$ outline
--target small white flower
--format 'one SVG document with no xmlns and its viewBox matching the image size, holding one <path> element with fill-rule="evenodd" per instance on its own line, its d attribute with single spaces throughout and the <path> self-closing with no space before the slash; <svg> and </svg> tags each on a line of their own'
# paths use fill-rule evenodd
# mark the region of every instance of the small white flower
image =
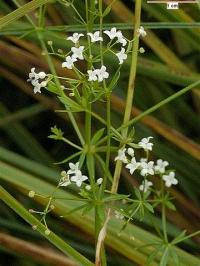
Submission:
<svg viewBox="0 0 200 266">
<path fill-rule="evenodd" d="M 127 163 L 128 161 L 125 154 L 126 150 L 126 148 L 118 150 L 118 155 L 119 156 L 115 157 L 115 161 L 118 160 L 124 162 L 122 163 Z"/>
<path fill-rule="evenodd" d="M 31 68 L 31 72 L 29 74 L 29 79 L 26 81 L 31 82 L 31 83 L 34 87 L 34 93 L 41 93 L 41 88 L 46 87 L 47 85 L 47 81 L 46 81 L 42 79 L 44 79 L 48 76 L 47 75 L 45 72 L 41 72 L 37 73 L 35 72 L 35 68 Z M 44 81 L 40 81 L 38 80 L 42 80 Z"/>
<path fill-rule="evenodd" d="M 79 162 L 78 162 L 74 164 L 70 162 L 69 165 L 70 170 L 68 170 L 66 174 L 68 175 L 72 174 L 76 174 L 77 171 L 79 171 Z"/>
<path fill-rule="evenodd" d="M 98 180 L 97 178 L 97 184 L 100 185 L 102 184 L 103 180 L 103 178 L 99 178 Z"/>
<path fill-rule="evenodd" d="M 76 44 L 81 36 L 85 36 L 83 34 L 75 33 L 73 35 L 67 38 L 67 40 L 71 40 L 74 44 Z"/>
<path fill-rule="evenodd" d="M 175 177 L 175 173 L 173 172 L 171 172 L 167 175 L 163 175 L 162 179 L 166 182 L 165 183 L 166 187 L 171 187 L 171 185 L 177 185 L 178 183 L 178 181 Z"/>
<path fill-rule="evenodd" d="M 74 62 L 78 61 L 76 60 L 78 59 L 68 56 L 67 56 L 65 60 L 66 60 L 66 61 L 62 63 L 62 67 L 64 68 L 65 67 L 69 69 L 72 69 L 73 65 L 74 67 Z"/>
<path fill-rule="evenodd" d="M 165 168 L 170 164 L 166 161 L 162 161 L 164 160 L 160 159 L 156 161 L 158 162 L 157 163 L 155 167 L 155 171 L 160 173 L 164 173 L 165 172 Z"/>
<path fill-rule="evenodd" d="M 145 158 L 141 158 L 140 161 L 140 163 L 145 162 L 147 162 L 147 159 Z"/>
<path fill-rule="evenodd" d="M 140 163 L 136 162 L 136 160 L 134 156 L 133 158 L 132 158 L 130 163 L 126 165 L 126 168 L 129 169 L 130 173 L 130 174 L 134 174 L 133 173 L 140 165 Z"/>
<path fill-rule="evenodd" d="M 151 143 L 148 141 L 154 137 L 149 137 L 147 138 L 143 138 L 138 144 L 140 147 L 147 151 L 148 150 L 150 150 L 151 152 L 153 145 L 153 143 Z"/>
<path fill-rule="evenodd" d="M 27 80 L 28 82 L 33 80 L 37 80 L 39 77 L 37 73 L 35 72 L 35 68 L 31 68 L 31 72 L 29 74 L 29 79 Z"/>
<path fill-rule="evenodd" d="M 72 47 L 71 50 L 73 53 L 72 58 L 77 59 L 83 60 L 85 58 L 83 56 L 84 46 L 81 46 L 77 48 L 76 47 Z"/>
<path fill-rule="evenodd" d="M 140 37 L 145 37 L 147 34 L 145 30 L 144 31 L 144 27 L 141 26 L 137 31 L 138 35 L 138 37 L 142 36 Z"/>
<path fill-rule="evenodd" d="M 100 35 L 100 31 L 97 31 L 93 33 L 87 33 L 87 35 L 89 35 L 91 39 L 92 44 L 94 42 L 100 41 L 103 41 L 103 39 Z"/>
<path fill-rule="evenodd" d="M 127 152 L 132 158 L 134 155 L 134 149 L 132 148 L 128 148 Z"/>
<path fill-rule="evenodd" d="M 88 82 L 89 81 L 96 81 L 98 79 L 97 72 L 96 70 L 88 70 L 87 72 L 89 76 Z"/>
<path fill-rule="evenodd" d="M 145 53 L 145 50 L 142 46 L 141 48 L 140 46 L 139 51 L 141 54 Z"/>
<path fill-rule="evenodd" d="M 111 40 L 115 38 L 116 36 L 117 38 L 117 31 L 115 27 L 113 27 L 113 29 L 112 27 L 110 31 L 106 30 L 103 32 L 107 35 L 108 35 Z"/>
<path fill-rule="evenodd" d="M 145 179 L 139 187 L 140 190 L 146 192 L 150 189 L 149 188 L 154 184 L 150 181 L 146 180 Z"/>
<path fill-rule="evenodd" d="M 141 171 L 141 175 L 143 176 L 150 175 L 154 175 L 154 162 L 152 161 L 148 162 L 149 163 L 145 162 L 140 163 Z"/>
<path fill-rule="evenodd" d="M 127 43 L 127 41 L 122 34 L 121 30 L 120 32 L 119 30 L 116 34 L 117 39 L 118 37 L 118 42 L 122 44 L 122 46 L 125 46 Z"/>
<path fill-rule="evenodd" d="M 32 82 L 31 82 L 34 87 L 34 93 L 36 94 L 37 93 L 41 93 L 41 88 L 46 87 L 47 83 L 47 81 L 43 81 L 40 83 L 39 84 L 39 80 L 32 80 Z"/>
<path fill-rule="evenodd" d="M 46 73 L 44 72 L 39 72 L 38 75 L 39 79 L 43 79 L 46 78 Z"/>
<path fill-rule="evenodd" d="M 62 177 L 59 183 L 59 186 L 65 186 L 65 187 L 71 184 L 68 174 L 66 177 Z"/>
<path fill-rule="evenodd" d="M 119 64 L 122 64 L 124 60 L 128 59 L 127 58 L 127 54 L 125 53 L 125 49 L 123 48 L 120 49 L 122 50 L 118 53 L 116 53 L 116 57 L 117 56 L 119 60 Z"/>
<path fill-rule="evenodd" d="M 107 72 L 106 71 L 106 67 L 103 65 L 100 69 L 96 69 L 96 71 L 98 78 L 98 82 L 104 81 L 103 80 L 108 78 L 109 77 L 109 73 Z"/>
<path fill-rule="evenodd" d="M 114 213 L 116 219 L 123 220 L 124 219 L 124 215 L 119 212 L 120 211 L 115 210 Z"/>
<path fill-rule="evenodd" d="M 81 187 L 82 183 L 83 182 L 88 179 L 88 177 L 84 175 L 81 174 L 83 173 L 79 170 L 77 171 L 76 171 L 75 175 L 71 177 L 71 181 L 77 183 L 75 184 L 79 187 Z"/>
<path fill-rule="evenodd" d="M 89 191 L 91 190 L 91 186 L 90 185 L 86 185 L 85 189 Z"/>
</svg>

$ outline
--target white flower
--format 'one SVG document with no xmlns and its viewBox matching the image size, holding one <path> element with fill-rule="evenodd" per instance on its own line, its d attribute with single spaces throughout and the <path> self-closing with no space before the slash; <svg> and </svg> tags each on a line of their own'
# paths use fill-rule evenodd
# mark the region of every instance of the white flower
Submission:
<svg viewBox="0 0 200 266">
<path fill-rule="evenodd" d="M 140 165 L 140 163 L 136 162 L 136 160 L 134 156 L 133 158 L 132 158 L 130 163 L 126 165 L 126 168 L 129 169 L 130 173 L 130 174 L 134 174 L 133 173 Z"/>
<path fill-rule="evenodd" d="M 68 56 L 67 56 L 65 60 L 66 60 L 66 61 L 62 63 L 62 67 L 64 68 L 65 67 L 69 69 L 72 69 L 73 65 L 74 67 L 74 62 L 78 61 L 76 60 L 78 59 Z"/>
<path fill-rule="evenodd" d="M 123 220 L 124 219 L 124 215 L 120 213 L 120 212 L 115 210 L 114 212 L 115 216 L 116 219 Z"/>
<path fill-rule="evenodd" d="M 109 77 L 109 73 L 107 72 L 106 71 L 106 67 L 103 65 L 100 69 L 96 69 L 97 77 L 98 75 L 98 80 L 99 82 L 103 81 L 103 80 L 108 78 Z"/>
<path fill-rule="evenodd" d="M 90 185 L 86 185 L 85 189 L 89 191 L 91 190 L 91 186 Z"/>
<path fill-rule="evenodd" d="M 141 164 L 143 162 L 147 162 L 147 159 L 145 158 L 141 158 L 140 160 Z"/>
<path fill-rule="evenodd" d="M 41 88 L 46 87 L 47 83 L 47 81 L 43 81 L 40 83 L 39 84 L 39 80 L 34 80 L 31 82 L 34 87 L 34 93 L 36 94 L 37 93 L 41 93 Z"/>
<path fill-rule="evenodd" d="M 89 178 L 86 176 L 81 174 L 83 173 L 79 170 L 77 171 L 76 171 L 74 176 L 71 177 L 71 181 L 77 183 L 75 184 L 79 187 L 81 187 L 83 181 L 87 180 Z"/>
<path fill-rule="evenodd" d="M 122 44 L 122 46 L 125 46 L 127 43 L 127 41 L 122 34 L 121 30 L 120 32 L 119 30 L 116 34 L 117 39 L 118 37 L 118 42 Z"/>
<path fill-rule="evenodd" d="M 89 76 L 88 82 L 89 81 L 96 81 L 98 78 L 97 74 L 97 70 L 88 70 L 87 72 Z"/>
<path fill-rule="evenodd" d="M 128 59 L 127 58 L 127 54 L 125 53 L 125 49 L 123 48 L 120 49 L 122 50 L 118 53 L 116 53 L 116 57 L 117 56 L 119 60 L 119 64 L 122 64 L 124 60 Z"/>
<path fill-rule="evenodd" d="M 115 157 L 115 162 L 117 160 L 121 161 L 125 163 L 129 162 L 128 161 L 125 154 L 126 150 L 126 148 L 118 150 L 118 155 L 119 156 Z"/>
<path fill-rule="evenodd" d="M 84 59 L 83 54 L 84 46 L 81 46 L 77 48 L 76 47 L 72 47 L 71 50 L 73 53 L 72 58 L 77 59 L 83 60 Z"/>
<path fill-rule="evenodd" d="M 67 171 L 67 175 L 74 174 L 76 174 L 77 171 L 79 171 L 79 162 L 78 162 L 74 164 L 70 162 L 69 165 L 70 170 Z"/>
<path fill-rule="evenodd" d="M 149 175 L 153 175 L 154 173 L 154 162 L 152 161 L 148 162 L 149 163 L 145 162 L 141 162 L 140 164 L 141 170 L 141 175 L 144 176 Z"/>
<path fill-rule="evenodd" d="M 142 36 L 140 37 L 145 37 L 147 34 L 145 30 L 144 31 L 144 27 L 141 26 L 137 31 L 138 35 L 138 37 Z"/>
<path fill-rule="evenodd" d="M 100 41 L 103 41 L 103 39 L 100 35 L 100 31 L 97 31 L 93 33 L 87 33 L 87 35 L 89 35 L 91 39 L 92 44 L 94 42 Z"/>
<path fill-rule="evenodd" d="M 150 189 L 149 188 L 154 184 L 150 181 L 146 180 L 145 179 L 139 187 L 140 190 L 146 192 Z"/>
<path fill-rule="evenodd" d="M 150 150 L 151 152 L 153 144 L 154 143 L 151 143 L 148 141 L 154 137 L 149 137 L 147 138 L 143 138 L 138 144 L 140 147 L 147 151 L 148 150 Z"/>
<path fill-rule="evenodd" d="M 112 27 L 110 31 L 106 30 L 103 32 L 107 35 L 108 35 L 111 40 L 115 38 L 116 36 L 117 38 L 117 34 L 118 34 L 116 29 L 114 26 L 113 29 Z"/>
<path fill-rule="evenodd" d="M 67 186 L 71 184 L 69 177 L 69 175 L 65 172 L 67 171 L 62 171 L 61 174 L 61 178 L 59 182 L 59 186 Z"/>
<path fill-rule="evenodd" d="M 157 161 L 157 165 L 155 167 L 155 171 L 160 173 L 164 173 L 165 172 L 165 168 L 170 164 L 166 161 L 162 161 L 164 160 L 160 159 L 158 160 Z"/>
<path fill-rule="evenodd" d="M 134 156 L 134 152 L 133 148 L 128 148 L 127 153 L 131 156 L 133 157 Z"/>
<path fill-rule="evenodd" d="M 46 87 L 47 85 L 47 81 L 46 81 L 42 79 L 45 79 L 47 75 L 45 72 L 41 72 L 37 73 L 35 72 L 35 68 L 31 68 L 31 72 L 29 74 L 29 79 L 26 81 L 31 82 L 31 83 L 34 87 L 34 93 L 41 93 L 41 88 Z M 41 80 L 42 80 L 44 81 L 38 81 Z"/>
<path fill-rule="evenodd" d="M 81 36 L 85 36 L 83 34 L 75 33 L 73 35 L 67 38 L 67 40 L 71 40 L 74 44 L 76 44 Z"/>
<path fill-rule="evenodd" d="M 39 79 L 43 79 L 46 78 L 46 73 L 44 72 L 39 72 L 38 75 Z"/>
<path fill-rule="evenodd" d="M 167 175 L 163 175 L 162 179 L 166 182 L 165 183 L 166 187 L 171 187 L 171 185 L 175 185 L 178 184 L 178 181 L 175 177 L 175 173 L 173 172 L 171 172 Z"/>
<path fill-rule="evenodd" d="M 103 180 L 103 178 L 99 178 L 98 180 L 97 178 L 97 184 L 100 185 L 102 184 Z"/>
</svg>

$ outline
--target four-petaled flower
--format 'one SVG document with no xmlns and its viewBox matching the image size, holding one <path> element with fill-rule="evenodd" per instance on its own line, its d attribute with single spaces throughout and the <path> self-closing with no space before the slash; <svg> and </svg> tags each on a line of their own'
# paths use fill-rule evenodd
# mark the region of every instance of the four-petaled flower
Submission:
<svg viewBox="0 0 200 266">
<path fill-rule="evenodd" d="M 64 68 L 65 67 L 69 69 L 72 69 L 74 65 L 74 62 L 78 61 L 76 60 L 78 59 L 68 56 L 67 56 L 65 60 L 66 61 L 62 63 L 62 67 Z"/>
<path fill-rule="evenodd" d="M 128 59 L 127 58 L 127 54 L 125 53 L 125 49 L 123 48 L 121 48 L 121 51 L 117 53 L 116 52 L 116 56 L 117 56 L 119 60 L 119 64 L 122 64 L 124 60 Z"/>
<path fill-rule="evenodd" d="M 162 178 L 165 182 L 166 187 L 171 187 L 171 185 L 177 185 L 178 183 L 178 181 L 175 177 L 175 173 L 173 172 L 171 172 L 167 175 L 163 175 Z"/>
<path fill-rule="evenodd" d="M 127 41 L 124 37 L 121 31 L 118 31 L 116 34 L 116 36 L 118 40 L 117 41 L 123 45 L 121 46 L 125 46 L 127 43 Z"/>
<path fill-rule="evenodd" d="M 111 28 L 110 32 L 109 30 L 105 30 L 104 33 L 109 36 L 109 37 L 111 40 L 115 38 L 116 37 L 117 37 L 118 32 L 116 28 L 115 27 Z"/>
<path fill-rule="evenodd" d="M 89 76 L 88 82 L 89 81 L 96 81 L 98 79 L 97 72 L 96 70 L 88 70 L 87 72 Z"/>
<path fill-rule="evenodd" d="M 91 39 L 92 44 L 94 42 L 100 41 L 103 41 L 103 39 L 100 35 L 100 31 L 97 31 L 93 33 L 87 33 L 87 35 L 89 35 Z"/>
<path fill-rule="evenodd" d="M 79 169 L 78 172 L 77 170 L 71 178 L 71 181 L 77 183 L 75 184 L 79 187 L 81 187 L 82 183 L 83 182 L 88 179 L 88 177 L 84 175 L 82 175 L 82 173 Z"/>
<path fill-rule="evenodd" d="M 83 56 L 84 46 L 81 46 L 77 48 L 76 47 L 72 47 L 71 50 L 73 54 L 72 57 L 74 59 L 78 59 L 82 60 L 85 58 Z"/>
<path fill-rule="evenodd" d="M 132 174 L 133 174 L 136 169 L 140 166 L 140 163 L 136 162 L 136 160 L 134 156 L 131 160 L 131 162 L 126 165 L 126 168 L 129 169 L 131 175 Z"/>
<path fill-rule="evenodd" d="M 118 150 L 118 155 L 119 156 L 115 157 L 115 161 L 118 160 L 123 162 L 124 163 L 128 163 L 128 162 L 127 158 L 125 154 L 126 150 L 126 148 Z"/>
<path fill-rule="evenodd" d="M 153 143 L 151 143 L 148 141 L 154 137 L 149 137 L 147 138 L 143 138 L 138 144 L 140 147 L 147 151 L 148 150 L 150 150 L 151 152 L 153 145 Z"/>
<path fill-rule="evenodd" d="M 79 162 L 75 163 L 75 164 L 70 162 L 69 165 L 70 170 L 67 171 L 67 175 L 74 174 L 76 174 L 77 171 L 79 171 Z"/>
<path fill-rule="evenodd" d="M 137 31 L 138 35 L 138 37 L 142 36 L 140 37 L 145 37 L 147 34 L 145 30 L 144 31 L 144 27 L 141 26 Z"/>
<path fill-rule="evenodd" d="M 153 175 L 154 175 L 154 162 L 152 161 L 148 161 L 150 162 L 142 162 L 140 163 L 141 173 L 142 176 Z"/>
<path fill-rule="evenodd" d="M 108 78 L 109 77 L 109 73 L 107 72 L 106 71 L 106 67 L 103 65 L 100 69 L 96 69 L 97 77 L 98 75 L 98 80 L 99 82 L 103 81 L 103 80 Z"/>
<path fill-rule="evenodd" d="M 165 172 L 165 168 L 170 164 L 166 161 L 161 160 L 163 159 L 159 159 L 158 161 L 157 159 L 157 164 L 155 166 L 155 171 L 159 173 L 164 173 Z"/>
<path fill-rule="evenodd" d="M 67 40 L 70 40 L 75 44 L 78 42 L 80 37 L 85 35 L 77 33 L 72 34 L 74 35 L 68 37 Z"/>
<path fill-rule="evenodd" d="M 149 189 L 153 184 L 152 182 L 147 180 L 143 180 L 142 184 L 139 186 L 139 189 L 142 191 L 147 192 Z"/>
</svg>

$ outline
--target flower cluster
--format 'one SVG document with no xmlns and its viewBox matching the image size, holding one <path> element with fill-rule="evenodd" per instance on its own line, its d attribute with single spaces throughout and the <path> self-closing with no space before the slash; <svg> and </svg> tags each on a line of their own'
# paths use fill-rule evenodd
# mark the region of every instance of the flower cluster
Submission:
<svg viewBox="0 0 200 266">
<path fill-rule="evenodd" d="M 61 178 L 59 182 L 59 186 L 67 186 L 71 184 L 71 182 L 73 182 L 79 187 L 81 187 L 82 183 L 88 179 L 88 177 L 82 174 L 81 170 L 79 170 L 79 162 L 78 162 L 74 164 L 70 162 L 69 164 L 69 168 L 71 168 L 66 172 L 67 171 L 62 171 L 61 174 Z"/>
<path fill-rule="evenodd" d="M 61 187 L 61 186 L 65 187 L 71 185 L 69 184 L 75 183 L 77 187 L 81 187 L 84 181 L 88 180 L 88 177 L 82 174 L 81 170 L 79 168 L 79 162 L 75 163 L 75 164 L 71 162 L 69 164 L 69 169 L 66 173 L 66 171 L 62 171 L 61 174 L 61 178 L 60 178 L 58 186 Z M 96 185 L 98 186 L 102 184 L 103 180 L 103 178 L 99 178 L 98 180 L 97 178 Z M 85 188 L 87 191 L 91 190 L 91 186 L 87 184 L 86 183 Z"/>
<path fill-rule="evenodd" d="M 37 92 L 41 93 L 41 88 L 46 87 L 48 82 L 48 81 L 44 79 L 48 76 L 47 75 L 45 72 L 41 72 L 37 73 L 35 72 L 35 68 L 31 68 L 31 72 L 29 74 L 29 79 L 26 81 L 31 82 L 31 83 L 34 87 L 34 93 L 38 93 Z"/>
<path fill-rule="evenodd" d="M 68 37 L 67 40 L 68 40 L 72 41 L 75 45 L 75 47 L 72 47 L 71 50 L 72 54 L 67 56 L 65 60 L 66 61 L 62 63 L 62 67 L 67 67 L 65 68 L 71 69 L 74 67 L 74 63 L 78 59 L 82 60 L 87 57 L 84 57 L 84 53 L 85 47 L 83 46 L 79 46 L 79 39 L 84 36 L 84 34 L 74 33 L 73 35 Z M 106 73 L 106 68 L 103 64 L 100 69 L 88 70 L 87 72 L 89 76 L 88 81 L 96 81 L 101 82 L 109 77 L 109 73 L 107 71 Z M 104 33 L 105 34 L 109 37 L 111 41 L 115 39 L 116 37 L 116 43 L 120 43 L 123 47 L 127 45 L 127 41 L 124 37 L 121 31 L 116 29 L 117 28 L 111 28 L 111 30 L 105 30 Z M 91 43 L 100 42 L 104 41 L 103 40 L 103 36 L 102 38 L 100 31 L 97 31 L 93 33 L 87 33 L 87 34 L 90 38 Z M 125 51 L 125 48 L 121 48 L 120 52 L 116 53 L 115 53 L 117 57 L 119 60 L 119 64 L 121 64 L 127 59 L 127 55 Z"/>
<path fill-rule="evenodd" d="M 125 166 L 129 171 L 131 175 L 137 170 L 141 173 L 139 174 L 145 178 L 139 188 L 141 190 L 145 192 L 154 184 L 152 182 L 147 180 L 147 176 L 160 175 L 165 183 L 166 187 L 171 187 L 169 186 L 178 184 L 178 180 L 175 177 L 175 173 L 172 171 L 166 171 L 166 167 L 170 164 L 166 161 L 164 161 L 161 159 L 157 160 L 156 164 L 155 165 L 154 161 L 150 161 L 149 162 L 147 158 L 141 158 L 140 161 L 137 161 L 135 156 L 135 152 L 133 148 L 123 148 L 118 151 L 118 155 L 116 156 L 115 160 L 119 160 L 126 164 L 126 166 Z M 138 148 L 143 148 L 148 155 L 148 151 L 151 151 L 154 144 L 150 142 L 150 139 L 152 139 L 152 137 L 147 137 L 149 138 L 143 138 L 138 144 Z"/>
</svg>

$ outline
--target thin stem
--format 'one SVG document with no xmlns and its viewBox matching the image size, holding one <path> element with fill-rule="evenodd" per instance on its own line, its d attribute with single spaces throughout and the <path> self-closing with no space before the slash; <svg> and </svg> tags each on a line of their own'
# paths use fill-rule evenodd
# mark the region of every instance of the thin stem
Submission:
<svg viewBox="0 0 200 266">
<path fill-rule="evenodd" d="M 55 246 L 65 254 L 69 256 L 82 265 L 87 266 L 93 266 L 95 265 L 91 262 L 65 242 L 55 234 L 51 231 L 49 235 L 45 234 L 46 228 L 42 223 L 41 223 L 32 215 L 15 199 L 4 189 L 0 185 L 0 199 L 28 223 L 33 226 L 37 226 L 36 230 L 39 232 Z"/>
<path fill-rule="evenodd" d="M 132 60 L 129 78 L 128 88 L 126 102 L 125 112 L 124 116 L 123 125 L 127 124 L 130 118 L 131 114 L 133 98 L 134 94 L 135 82 L 137 65 L 137 61 L 139 44 L 139 39 L 137 31 L 138 30 L 140 26 L 141 12 L 141 0 L 136 0 L 135 9 L 134 33 L 133 39 L 135 40 L 133 44 L 132 56 Z M 117 191 L 120 177 L 122 165 L 122 161 L 117 161 L 114 173 L 114 178 L 111 190 L 112 193 L 116 193 Z M 128 128 L 126 127 L 123 131 L 123 137 L 126 138 L 128 133 Z"/>
</svg>

